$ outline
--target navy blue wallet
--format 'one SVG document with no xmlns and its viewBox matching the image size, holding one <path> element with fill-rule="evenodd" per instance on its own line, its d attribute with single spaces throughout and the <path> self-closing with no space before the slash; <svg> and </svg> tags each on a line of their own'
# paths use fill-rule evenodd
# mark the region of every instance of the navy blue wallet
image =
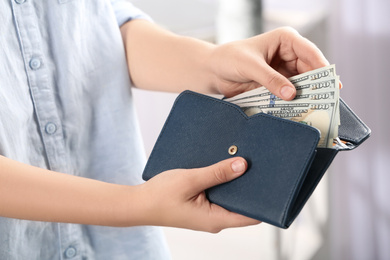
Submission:
<svg viewBox="0 0 390 260">
<path fill-rule="evenodd" d="M 340 98 L 340 118 L 339 137 L 346 144 L 333 149 L 316 147 L 321 135 L 318 130 L 310 126 L 261 113 L 248 117 L 238 106 L 222 100 L 190 91 L 184 91 L 177 98 L 154 147 L 143 172 L 143 179 L 147 180 L 164 171 L 179 168 L 183 169 L 204 167 L 234 156 L 240 156 L 248 160 L 248 169 L 246 173 L 233 181 L 210 188 L 206 192 L 209 200 L 231 211 L 283 228 L 288 228 L 299 213 L 336 155 L 340 150 L 353 150 L 370 136 L 370 130 Z"/>
</svg>

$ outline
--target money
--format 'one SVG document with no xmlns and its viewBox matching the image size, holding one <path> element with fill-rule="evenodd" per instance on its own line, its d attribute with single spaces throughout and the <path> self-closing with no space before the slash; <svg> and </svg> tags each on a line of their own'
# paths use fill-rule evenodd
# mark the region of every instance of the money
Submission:
<svg viewBox="0 0 390 260">
<path fill-rule="evenodd" d="M 286 101 L 279 98 L 268 91 L 265 87 L 261 87 L 224 100 L 240 106 L 243 111 L 249 116 L 259 113 L 263 113 L 282 118 L 309 125 L 319 130 L 320 134 L 320 140 L 317 147 L 332 148 L 334 140 L 338 139 L 338 127 L 340 123 L 339 108 L 339 78 L 336 73 L 335 65 L 331 65 L 326 67 L 307 72 L 290 78 L 289 79 L 296 88 L 297 92 L 296 97 L 291 101 Z"/>
<path fill-rule="evenodd" d="M 286 119 L 312 126 L 316 128 L 320 131 L 320 140 L 317 147 L 332 147 L 334 134 L 332 129 L 333 125 L 332 123 L 336 109 L 336 103 L 328 103 L 303 103 L 287 104 L 265 105 L 260 105 L 245 107 L 243 107 L 243 111 L 248 115 L 252 115 L 254 111 L 268 114 L 274 116 Z"/>
<path fill-rule="evenodd" d="M 337 78 L 339 77 L 336 74 L 335 66 L 334 64 L 326 67 L 321 68 L 304 73 L 289 78 L 290 82 L 294 84 L 301 82 L 311 82 L 319 80 Z"/>
<path fill-rule="evenodd" d="M 334 101 L 338 97 L 338 93 L 335 91 L 313 91 L 309 93 L 298 93 L 298 90 L 295 99 L 295 101 L 304 102 L 310 102 L 315 101 L 313 102 L 324 101 Z M 246 98 L 248 99 L 240 100 L 236 101 L 235 104 L 239 104 L 240 107 L 256 106 L 257 104 L 261 105 L 262 104 L 274 104 L 275 102 L 282 103 L 280 102 L 284 103 L 282 99 L 271 94 L 265 98 L 260 99 L 256 97 Z M 297 103 L 295 102 L 293 101 L 293 103 Z"/>
</svg>

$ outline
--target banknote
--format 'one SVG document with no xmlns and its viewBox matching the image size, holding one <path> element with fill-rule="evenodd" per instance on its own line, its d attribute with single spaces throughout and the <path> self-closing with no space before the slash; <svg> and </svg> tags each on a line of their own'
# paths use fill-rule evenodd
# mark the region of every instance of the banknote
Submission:
<svg viewBox="0 0 390 260">
<path fill-rule="evenodd" d="M 339 96 L 338 91 L 325 91 L 319 90 L 321 91 L 313 91 L 306 93 L 297 93 L 297 94 L 294 100 L 290 101 L 285 101 L 278 97 L 272 94 L 264 98 L 259 99 L 258 97 L 252 97 L 232 102 L 230 102 L 238 105 L 242 107 L 253 106 L 257 104 L 273 104 L 282 102 L 284 103 L 286 102 L 293 103 L 311 101 L 315 102 L 322 101 L 335 101 Z"/>
<path fill-rule="evenodd" d="M 294 84 L 299 83 L 307 83 L 320 80 L 328 79 L 337 78 L 335 66 L 334 64 L 326 67 L 321 68 L 303 73 L 289 78 L 289 81 Z"/>
<path fill-rule="evenodd" d="M 293 108 L 299 108 L 311 106 L 312 109 L 319 110 L 327 110 L 332 109 L 327 114 L 331 116 L 330 118 L 331 128 L 328 130 L 332 130 L 332 134 L 328 135 L 331 137 L 337 137 L 338 124 L 340 124 L 339 109 L 339 95 L 337 91 L 335 92 L 329 91 L 331 92 L 324 92 L 304 94 L 299 95 L 298 98 L 291 101 L 286 101 L 279 99 L 274 99 L 270 98 L 261 100 L 254 101 L 250 101 L 239 103 L 235 103 L 243 109 L 246 108 L 252 108 L 256 107 L 263 110 L 268 109 L 274 108 L 284 110 L 286 110 L 286 107 Z M 284 113 L 285 111 L 280 112 Z"/>
<path fill-rule="evenodd" d="M 223 100 L 229 102 L 233 103 L 237 101 L 242 100 L 248 98 L 256 97 L 260 98 L 269 96 L 271 94 L 266 87 L 262 86 L 263 87 L 256 88 L 252 90 L 242 93 L 230 98 L 226 98 Z"/>
<path fill-rule="evenodd" d="M 333 78 L 325 80 L 319 80 L 313 81 L 309 83 L 302 82 L 293 84 L 296 88 L 297 96 L 295 99 L 299 98 L 299 95 L 306 94 L 315 91 L 319 92 L 333 90 L 338 92 L 339 84 L 338 76 L 337 78 Z M 272 94 L 266 87 L 263 86 L 258 88 L 245 92 L 233 97 L 229 98 L 225 98 L 224 100 L 232 103 L 241 103 L 250 98 L 254 100 L 257 99 L 269 98 L 271 96 L 272 98 L 279 99 L 279 98 Z"/>
<path fill-rule="evenodd" d="M 336 111 L 336 104 L 332 102 L 330 103 L 306 103 L 284 104 L 269 105 L 269 104 L 260 105 L 244 107 L 241 109 L 249 116 L 259 113 L 263 113 L 277 117 L 309 125 L 316 128 L 320 131 L 320 139 L 318 147 L 332 147 L 333 139 L 335 134 L 332 128 L 335 126 L 331 123 L 334 119 L 334 114 Z"/>
<path fill-rule="evenodd" d="M 265 113 L 274 116 L 306 124 L 318 129 L 321 135 L 318 147 L 322 147 L 333 148 L 333 140 L 338 138 L 338 127 L 340 123 L 339 108 L 339 78 L 336 72 L 335 64 L 322 68 L 311 71 L 289 78 L 295 87 L 297 91 L 296 97 L 290 101 L 283 100 L 273 94 L 266 87 L 261 87 L 224 100 L 240 106 L 243 111 L 249 116 L 259 113 Z"/>
</svg>

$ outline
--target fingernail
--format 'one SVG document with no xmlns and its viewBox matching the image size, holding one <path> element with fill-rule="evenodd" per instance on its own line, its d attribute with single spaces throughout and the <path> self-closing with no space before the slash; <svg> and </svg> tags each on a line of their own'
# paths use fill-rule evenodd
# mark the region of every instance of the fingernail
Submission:
<svg viewBox="0 0 390 260">
<path fill-rule="evenodd" d="M 283 99 L 291 99 L 291 98 L 295 92 L 295 89 L 293 87 L 289 86 L 283 86 L 280 91 L 280 93 Z"/>
<path fill-rule="evenodd" d="M 246 167 L 244 162 L 241 160 L 235 160 L 231 165 L 232 170 L 236 173 L 240 173 L 244 172 Z"/>
</svg>

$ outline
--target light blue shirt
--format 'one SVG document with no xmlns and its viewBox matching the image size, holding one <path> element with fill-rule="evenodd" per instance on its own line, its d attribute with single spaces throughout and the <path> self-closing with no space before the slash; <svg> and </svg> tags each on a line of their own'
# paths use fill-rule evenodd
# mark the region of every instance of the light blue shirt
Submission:
<svg viewBox="0 0 390 260">
<path fill-rule="evenodd" d="M 118 25 L 135 18 L 150 19 L 127 1 L 91 0 L 1 0 L 0 17 L 0 154 L 12 159 L 32 165 L 70 174 L 97 179 L 108 182 L 134 185 L 142 182 L 141 175 L 145 161 L 143 148 L 135 116 L 124 49 Z M 5 218 L 0 218 L 0 260 L 23 259 L 33 260 L 58 259 L 138 259 L 169 259 L 169 255 L 161 230 L 155 227 L 116 228 L 71 224 L 38 222 Z"/>
</svg>

